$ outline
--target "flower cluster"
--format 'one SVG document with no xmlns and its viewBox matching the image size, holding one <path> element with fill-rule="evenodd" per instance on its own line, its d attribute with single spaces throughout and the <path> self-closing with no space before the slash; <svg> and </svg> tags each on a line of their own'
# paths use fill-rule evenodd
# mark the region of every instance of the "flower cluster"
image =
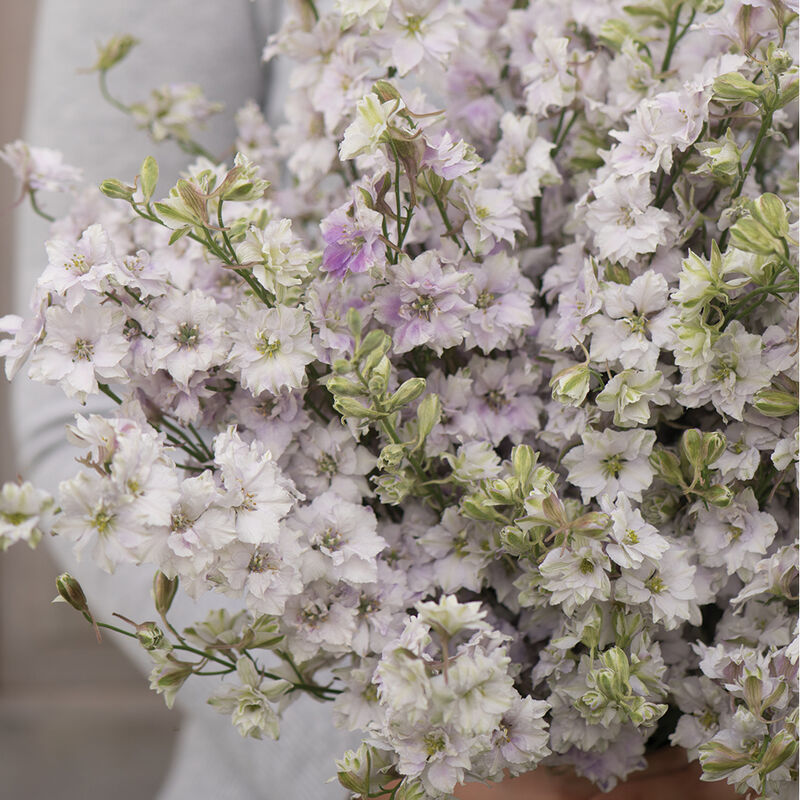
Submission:
<svg viewBox="0 0 800 800">
<path fill-rule="evenodd" d="M 643 765 L 646 750 L 671 742 L 702 765 L 704 780 L 722 780 L 764 798 L 790 798 L 797 778 L 797 139 L 797 12 L 790 2 L 648 0 L 632 7 L 617 3 L 414 0 L 337 0 L 329 12 L 297 1 L 263 55 L 295 62 L 283 122 L 271 127 L 252 103 L 240 111 L 234 163 L 217 161 L 194 141 L 194 128 L 215 109 L 192 87 L 171 87 L 125 109 L 157 139 L 172 138 L 195 158 L 167 193 L 158 191 L 158 165 L 148 157 L 132 184 L 109 178 L 98 191 L 75 191 L 71 211 L 53 224 L 29 316 L 0 319 L 7 373 L 57 385 L 80 402 L 101 391 L 118 406 L 106 415 L 79 415 L 67 435 L 81 450 L 81 472 L 60 485 L 58 504 L 28 484 L 5 486 L 0 499 L 0 548 L 51 529 L 108 571 L 125 562 L 156 570 L 155 600 L 164 625 L 132 623 L 154 663 L 151 685 L 171 703 L 181 684 L 211 663 L 226 676 L 211 701 L 246 736 L 278 735 L 278 712 L 300 691 L 331 701 L 339 725 L 364 731 L 365 743 L 338 762 L 339 780 L 355 795 L 445 799 L 465 781 L 497 780 L 544 765 L 570 766 L 606 791 Z M 77 174 L 52 153 L 15 143 L 3 152 L 28 192 L 71 188 Z M 166 620 L 178 584 L 193 597 L 216 591 L 241 602 L 240 613 L 217 612 L 179 634 Z M 116 38 L 99 55 L 101 80 L 133 43 Z"/>
</svg>

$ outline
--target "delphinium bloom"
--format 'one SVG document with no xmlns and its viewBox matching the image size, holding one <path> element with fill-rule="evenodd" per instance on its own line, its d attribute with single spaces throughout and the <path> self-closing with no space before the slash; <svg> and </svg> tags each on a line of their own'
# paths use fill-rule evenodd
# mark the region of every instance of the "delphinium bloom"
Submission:
<svg viewBox="0 0 800 800">
<path fill-rule="evenodd" d="M 323 252 L 322 268 L 338 278 L 343 278 L 347 272 L 360 273 L 375 267 L 381 268 L 385 262 L 385 246 L 381 240 L 381 227 L 383 218 L 375 211 L 365 206 L 363 200 L 357 200 L 353 203 L 342 206 L 335 210 L 322 221 L 320 228 L 326 246 Z"/>
</svg>

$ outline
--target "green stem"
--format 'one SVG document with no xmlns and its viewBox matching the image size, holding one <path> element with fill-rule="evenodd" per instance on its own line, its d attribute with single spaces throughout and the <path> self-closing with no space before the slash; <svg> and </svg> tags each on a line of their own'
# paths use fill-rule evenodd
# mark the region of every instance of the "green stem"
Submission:
<svg viewBox="0 0 800 800">
<path fill-rule="evenodd" d="M 107 384 L 103 383 L 98 383 L 98 389 L 105 394 L 113 401 L 118 405 L 121 405 L 123 401 L 113 392 Z"/>
<path fill-rule="evenodd" d="M 749 157 L 743 170 L 739 180 L 729 200 L 730 203 L 740 196 L 745 182 L 754 163 L 767 132 L 772 122 L 773 115 L 773 111 L 769 110 L 763 114 L 761 125 Z M 723 234 L 719 244 L 719 247 L 722 252 L 725 248 L 730 234 L 730 227 Z"/>
<path fill-rule="evenodd" d="M 31 189 L 29 192 L 29 197 L 32 209 L 35 213 L 44 219 L 50 222 L 55 222 L 55 217 L 54 217 L 43 210 L 38 204 L 36 200 L 35 194 L 35 190 Z"/>
<path fill-rule="evenodd" d="M 572 127 L 576 121 L 579 115 L 579 111 L 575 110 L 562 133 L 560 140 L 557 140 L 551 153 L 551 157 L 554 159 L 561 150 Z"/>
<path fill-rule="evenodd" d="M 130 114 L 131 110 L 130 107 L 119 101 L 111 95 L 108 89 L 106 76 L 107 74 L 106 70 L 102 70 L 98 73 L 100 90 L 105 100 L 114 107 L 126 114 Z"/>
<path fill-rule="evenodd" d="M 675 10 L 675 13 L 670 25 L 669 36 L 667 45 L 660 71 L 662 74 L 668 70 L 674 49 L 678 41 L 677 31 L 680 14 L 683 4 L 679 3 Z"/>
</svg>

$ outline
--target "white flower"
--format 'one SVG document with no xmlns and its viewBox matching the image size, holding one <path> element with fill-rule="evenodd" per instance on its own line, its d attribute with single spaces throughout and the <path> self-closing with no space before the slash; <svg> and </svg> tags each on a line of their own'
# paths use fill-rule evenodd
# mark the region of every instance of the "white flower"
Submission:
<svg viewBox="0 0 800 800">
<path fill-rule="evenodd" d="M 597 395 L 595 401 L 599 409 L 614 412 L 614 425 L 625 428 L 648 424 L 651 416 L 649 403 L 653 402 L 662 406 L 670 401 L 667 393 L 659 390 L 663 380 L 662 372 L 646 371 L 624 370 L 613 377 L 606 385 L 602 392 Z"/>
<path fill-rule="evenodd" d="M 477 254 L 490 253 L 496 243 L 503 241 L 513 244 L 515 233 L 524 230 L 521 220 L 519 208 L 515 204 L 511 194 L 503 189 L 494 189 L 477 186 L 471 188 L 463 188 L 462 195 L 469 219 L 464 223 L 464 236 L 472 252 Z"/>
<path fill-rule="evenodd" d="M 542 588 L 551 593 L 549 601 L 551 605 L 560 605 L 566 615 L 571 615 L 577 607 L 592 599 L 601 601 L 609 599 L 611 586 L 608 572 L 610 564 L 599 543 L 591 540 L 583 546 L 574 549 L 556 548 L 550 551 L 539 566 Z"/>
<path fill-rule="evenodd" d="M 187 388 L 195 373 L 205 371 L 224 362 L 231 344 L 224 329 L 224 320 L 228 312 L 228 308 L 198 290 L 194 290 L 186 294 L 174 291 L 155 301 L 153 306 L 158 315 L 159 322 L 152 345 L 152 369 L 165 369 L 180 387 Z"/>
<path fill-rule="evenodd" d="M 323 577 L 333 583 L 341 581 L 356 585 L 377 581 L 377 556 L 386 546 L 385 540 L 376 533 L 376 520 L 372 510 L 362 505 L 347 501 L 333 492 L 329 491 L 316 497 L 310 505 L 297 508 L 289 524 L 302 538 L 308 549 L 304 552 L 301 567 L 304 581 L 310 582 Z"/>
<path fill-rule="evenodd" d="M 580 488 L 584 504 L 592 498 L 605 494 L 615 496 L 621 491 L 632 499 L 641 500 L 643 490 L 651 484 L 654 472 L 648 459 L 656 440 L 655 432 L 650 430 L 618 431 L 608 429 L 600 433 L 589 430 L 582 435 L 583 444 L 572 449 L 563 458 L 562 463 L 569 470 L 568 479 L 572 484 Z"/>
<path fill-rule="evenodd" d="M 263 229 L 251 224 L 247 229 L 244 240 L 235 246 L 238 261 L 252 268 L 253 274 L 261 285 L 273 294 L 278 295 L 287 288 L 300 284 L 303 276 L 307 274 L 312 257 L 293 233 L 291 220 L 287 219 L 270 220 Z"/>
<path fill-rule="evenodd" d="M 390 125 L 398 111 L 402 106 L 402 101 L 394 99 L 381 102 L 380 98 L 374 93 L 369 93 L 358 103 L 356 118 L 345 131 L 339 150 L 339 158 L 344 161 L 366 153 L 373 153 L 381 142 L 385 140 Z"/>
<path fill-rule="evenodd" d="M 280 531 L 280 520 L 291 510 L 295 500 L 294 488 L 290 480 L 283 475 L 272 459 L 270 452 L 260 442 L 254 441 L 248 445 L 231 425 L 227 431 L 218 435 L 214 441 L 214 461 L 220 467 L 222 483 L 227 491 L 225 504 L 236 512 L 236 532 L 241 541 L 252 544 L 259 544 L 277 541 Z"/>
<path fill-rule="evenodd" d="M 37 489 L 29 482 L 19 483 L 4 483 L 0 491 L 0 551 L 4 551 L 17 541 L 26 541 L 32 548 L 36 545 L 44 532 L 48 531 L 51 523 L 53 499 L 47 492 Z"/>
<path fill-rule="evenodd" d="M 554 36 L 552 29 L 542 28 L 533 40 L 532 49 L 533 58 L 526 63 L 522 76 L 525 83 L 525 99 L 528 110 L 535 116 L 546 114 L 551 107 L 561 108 L 569 104 L 574 97 L 577 84 L 576 78 L 569 72 L 569 55 L 567 49 L 570 41 L 566 38 Z"/>
<path fill-rule="evenodd" d="M 632 507 L 629 498 L 621 491 L 612 504 L 610 497 L 605 496 L 600 499 L 601 509 L 610 516 L 612 523 L 609 533 L 612 540 L 605 548 L 607 555 L 616 563 L 625 568 L 632 568 L 641 565 L 645 560 L 656 566 L 661 556 L 669 547 L 668 541 L 658 533 L 655 527 L 645 522 L 639 510 Z"/>
<path fill-rule="evenodd" d="M 249 299 L 239 305 L 232 323 L 233 344 L 229 356 L 231 371 L 239 376 L 242 385 L 256 395 L 266 391 L 277 395 L 284 389 L 300 388 L 305 382 L 305 367 L 314 360 L 315 356 L 311 343 L 311 332 L 306 312 L 302 309 L 281 305 L 269 309 L 257 300 Z"/>
<path fill-rule="evenodd" d="M 774 518 L 768 513 L 760 511 L 752 489 L 748 487 L 737 496 L 727 508 L 698 508 L 694 530 L 694 535 L 702 564 L 713 567 L 724 567 L 729 575 L 741 570 L 743 576 L 749 575 L 774 539 L 778 526 Z"/>
<path fill-rule="evenodd" d="M 698 589 L 695 585 L 696 567 L 689 562 L 687 551 L 670 541 L 670 547 L 661 556 L 656 568 L 649 561 L 632 570 L 623 569 L 621 577 L 615 583 L 615 599 L 630 604 L 649 604 L 654 623 L 663 624 L 668 631 L 674 629 L 682 622 L 687 620 L 695 625 L 700 624 L 701 616 L 697 602 Z"/>
<path fill-rule="evenodd" d="M 675 226 L 675 218 L 673 214 L 650 205 L 653 195 L 648 181 L 640 176 L 617 177 L 613 175 L 592 188 L 596 200 L 589 204 L 586 215 L 586 224 L 594 234 L 595 245 L 601 258 L 626 264 L 642 254 L 651 253 L 667 242 L 669 233 Z"/>
</svg>

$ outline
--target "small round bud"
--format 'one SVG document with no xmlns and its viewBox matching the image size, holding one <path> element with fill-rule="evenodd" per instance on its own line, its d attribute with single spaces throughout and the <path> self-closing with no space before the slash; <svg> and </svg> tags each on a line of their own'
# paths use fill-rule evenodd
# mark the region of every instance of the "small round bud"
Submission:
<svg viewBox="0 0 800 800">
<path fill-rule="evenodd" d="M 153 588 L 153 598 L 157 612 L 162 616 L 166 615 L 171 606 L 177 591 L 179 583 L 177 576 L 174 578 L 169 578 L 159 571 L 154 575 Z"/>
<path fill-rule="evenodd" d="M 89 613 L 88 604 L 84 593 L 78 581 L 68 573 L 64 572 L 56 578 L 56 584 L 58 593 L 61 598 L 75 609 L 82 613 Z"/>
</svg>

